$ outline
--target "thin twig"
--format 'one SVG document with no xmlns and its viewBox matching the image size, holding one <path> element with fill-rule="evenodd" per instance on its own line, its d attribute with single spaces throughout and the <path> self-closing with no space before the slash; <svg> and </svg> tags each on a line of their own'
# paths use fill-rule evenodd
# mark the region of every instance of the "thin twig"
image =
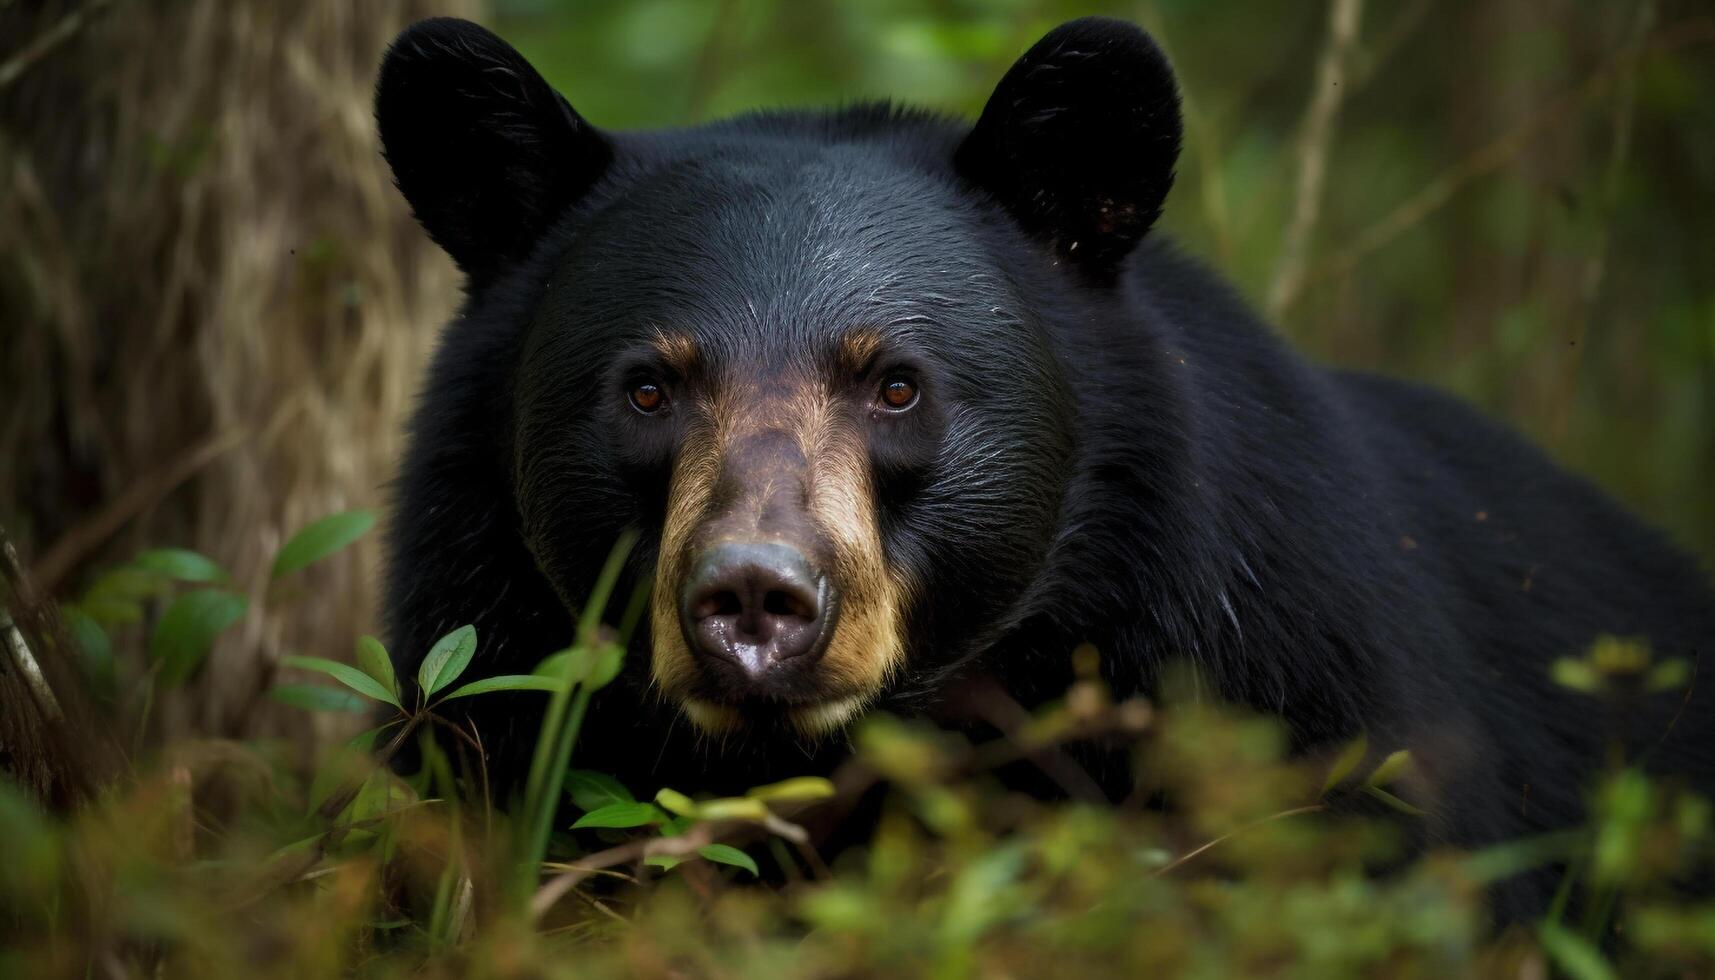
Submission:
<svg viewBox="0 0 1715 980">
<path fill-rule="evenodd" d="M 1538 108 L 1431 181 L 1368 228 L 1353 237 L 1349 246 L 1330 257 L 1306 275 L 1294 299 L 1303 295 L 1303 287 L 1349 274 L 1366 255 L 1388 244 L 1444 206 L 1459 190 L 1511 160 L 1541 132 L 1564 120 L 1638 59 L 1629 45 L 1594 71 L 1584 82 Z M 1696 18 L 1677 23 L 1673 28 L 1657 33 L 1645 48 L 1645 54 L 1661 54 L 1694 44 L 1715 42 L 1715 20 Z"/>
<path fill-rule="evenodd" d="M 1621 55 L 1623 66 L 1614 98 L 1613 113 L 1613 134 L 1608 161 L 1600 189 L 1601 220 L 1597 224 L 1595 242 L 1585 262 L 1580 284 L 1580 300 L 1569 319 L 1565 333 L 1568 344 L 1559 377 L 1563 405 L 1569 403 L 1577 386 L 1577 375 L 1587 347 L 1586 336 L 1595 312 L 1607 266 L 1613 214 L 1616 209 L 1620 184 L 1630 153 L 1635 112 L 1637 68 L 1655 16 L 1655 0 L 1641 0 L 1636 9 L 1626 45 Z M 1552 436 L 1557 442 L 1565 436 L 1572 412 L 1559 412 L 1554 418 Z"/>
<path fill-rule="evenodd" d="M 1272 822 L 1296 816 L 1320 812 L 1325 809 L 1325 804 L 1316 803 L 1280 812 L 1261 818 L 1235 830 L 1210 840 L 1177 858 L 1153 872 L 1152 877 L 1159 877 L 1167 874 L 1220 844 Z"/>
<path fill-rule="evenodd" d="M 680 836 L 640 838 L 598 852 L 568 866 L 565 870 L 541 886 L 531 900 L 529 909 L 532 921 L 539 919 L 572 889 L 586 878 L 604 869 L 631 863 L 650 856 L 663 855 L 681 856 L 695 853 L 697 849 L 715 841 L 714 824 L 705 824 L 692 827 Z"/>
<path fill-rule="evenodd" d="M 1352 53 L 1358 39 L 1363 0 L 1332 0 L 1329 10 L 1328 34 L 1317 69 L 1316 83 L 1307 106 L 1299 141 L 1295 206 L 1292 219 L 1287 228 L 1275 272 L 1267 294 L 1267 311 L 1270 319 L 1278 319 L 1290 305 L 1301 286 L 1308 261 L 1308 252 L 1321 209 L 1329 152 L 1344 94 L 1343 87 Z"/>
<path fill-rule="evenodd" d="M 1373 42 L 1362 46 L 1355 52 L 1348 70 L 1346 90 L 1349 95 L 1365 86 L 1416 31 L 1433 5 L 1434 0 L 1412 0 L 1411 4 L 1399 10 L 1389 24 Z"/>
<path fill-rule="evenodd" d="M 9 651 L 19 673 L 36 699 L 38 709 L 43 717 L 57 721 L 62 718 L 62 710 L 39 664 L 5 604 L 0 601 L 0 640 L 4 641 L 4 648 Z M 10 551 L 10 544 L 0 544 Z"/>
<path fill-rule="evenodd" d="M 211 437 L 183 452 L 166 464 L 132 481 L 127 490 L 97 513 L 65 533 L 48 548 L 34 564 L 33 573 L 38 587 L 45 593 L 52 593 L 67 574 L 128 522 L 151 507 L 224 453 L 240 444 L 247 435 L 241 427 Z"/>
<path fill-rule="evenodd" d="M 112 0 L 91 0 L 86 6 L 70 11 L 49 29 L 29 42 L 24 48 L 0 65 L 0 91 L 3 91 L 43 58 L 77 34 L 91 19 L 110 4 Z"/>
</svg>

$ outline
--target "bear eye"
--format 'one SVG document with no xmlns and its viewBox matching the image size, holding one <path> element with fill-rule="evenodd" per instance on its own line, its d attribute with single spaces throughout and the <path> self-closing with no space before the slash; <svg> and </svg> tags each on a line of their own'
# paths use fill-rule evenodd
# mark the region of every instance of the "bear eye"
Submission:
<svg viewBox="0 0 1715 980">
<path fill-rule="evenodd" d="M 907 410 L 915 404 L 919 396 L 918 387 L 906 378 L 892 377 L 883 382 L 880 391 L 881 405 L 888 410 L 897 412 Z"/>
<path fill-rule="evenodd" d="M 656 384 L 645 382 L 634 385 L 628 393 L 629 402 L 635 410 L 646 415 L 656 414 L 665 407 L 667 400 L 665 392 Z"/>
</svg>

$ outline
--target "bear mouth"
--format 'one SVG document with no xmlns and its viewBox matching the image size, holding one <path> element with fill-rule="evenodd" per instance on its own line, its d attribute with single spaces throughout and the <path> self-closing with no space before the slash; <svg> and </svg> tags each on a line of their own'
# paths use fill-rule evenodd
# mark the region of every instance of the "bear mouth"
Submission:
<svg viewBox="0 0 1715 980">
<path fill-rule="evenodd" d="M 869 695 L 849 694 L 835 697 L 789 701 L 774 699 L 748 699 L 734 702 L 690 696 L 680 700 L 680 709 L 702 731 L 716 735 L 728 734 L 744 730 L 785 731 L 810 739 L 820 739 L 842 728 L 862 713 L 871 699 Z"/>
</svg>

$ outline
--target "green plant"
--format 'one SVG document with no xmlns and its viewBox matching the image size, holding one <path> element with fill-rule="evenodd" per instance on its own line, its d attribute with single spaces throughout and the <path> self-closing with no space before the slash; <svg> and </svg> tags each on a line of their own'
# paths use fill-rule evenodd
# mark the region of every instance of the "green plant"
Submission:
<svg viewBox="0 0 1715 980">
<path fill-rule="evenodd" d="M 1698 974 L 1715 968 L 1715 905 L 1688 901 L 1670 886 L 1686 873 L 1715 871 L 1715 834 L 1706 802 L 1621 760 L 1596 788 L 1589 826 L 1468 854 L 1438 851 L 1405 859 L 1394 822 L 1420 819 L 1397 787 L 1411 782 L 1409 753 L 1376 754 L 1361 738 L 1325 759 L 1290 757 L 1276 722 L 1191 698 L 1114 702 L 1099 682 L 1095 650 L 1078 652 L 1078 682 L 1008 737 L 979 745 L 922 724 L 878 715 L 859 725 L 851 759 L 832 779 L 800 777 L 732 797 L 700 798 L 664 786 L 642 795 L 607 774 L 576 766 L 578 728 L 592 698 L 616 675 L 643 603 L 633 595 L 616 630 L 603 629 L 598 612 L 607 607 L 630 541 L 612 555 L 571 643 L 528 674 L 463 681 L 478 644 L 474 627 L 451 631 L 426 652 L 412 686 L 373 637 L 359 639 L 351 662 L 292 656 L 283 665 L 333 682 L 283 682 L 272 696 L 315 711 L 385 712 L 382 724 L 296 765 L 269 742 L 170 739 L 141 754 L 129 778 L 72 812 L 52 816 L 0 783 L 0 974 L 1513 976 L 1550 970 L 1578 978 Z M 220 618 L 179 614 L 206 626 L 154 640 L 180 597 L 228 587 L 214 563 L 185 552 L 151 552 L 102 578 L 79 601 L 97 625 L 147 621 L 155 604 L 150 640 L 191 651 L 132 672 L 131 683 L 146 690 L 171 684 L 165 664 L 194 662 L 208 625 Z M 1137 772 L 1175 800 L 1173 808 L 1094 805 L 1021 797 L 996 776 L 1007 769 L 1096 737 L 1135 745 Z M 445 748 L 481 744 L 448 703 L 496 692 L 540 692 L 544 716 L 522 797 L 497 809 L 479 772 L 454 767 Z M 1642 647 L 1607 638 L 1555 675 L 1595 699 L 1686 682 Z M 1484 928 L 1483 889 L 1517 874 L 1564 865 L 1566 885 L 1550 916 L 1491 936 Z M 874 832 L 828 866 L 800 817 L 880 793 Z M 105 634 L 67 617 L 89 663 Z M 421 767 L 403 775 L 388 766 L 414 737 Z M 1385 803 L 1396 815 L 1387 820 L 1357 815 L 1348 800 Z M 140 696 L 120 683 L 107 703 L 116 717 Z"/>
</svg>

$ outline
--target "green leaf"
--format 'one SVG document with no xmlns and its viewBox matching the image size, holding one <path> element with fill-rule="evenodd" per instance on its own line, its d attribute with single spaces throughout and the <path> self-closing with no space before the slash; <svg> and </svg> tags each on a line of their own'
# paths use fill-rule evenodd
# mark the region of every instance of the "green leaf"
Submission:
<svg viewBox="0 0 1715 980">
<path fill-rule="evenodd" d="M 672 813 L 680 816 L 695 817 L 698 809 L 697 804 L 687 796 L 669 788 L 662 788 L 655 796 L 654 801 L 663 808 Z"/>
<path fill-rule="evenodd" d="M 698 848 L 697 853 L 703 858 L 712 862 L 734 866 L 746 870 L 754 877 L 759 875 L 758 867 L 753 859 L 743 851 L 730 845 L 715 843 Z"/>
<path fill-rule="evenodd" d="M 586 683 L 590 691 L 599 690 L 611 682 L 618 674 L 623 666 L 624 650 L 615 644 L 608 644 L 597 650 L 589 669 Z"/>
<path fill-rule="evenodd" d="M 319 672 L 332 677 L 347 687 L 368 698 L 401 707 L 397 698 L 373 677 L 351 666 L 323 658 L 300 656 L 285 656 L 281 661 L 284 666 Z"/>
<path fill-rule="evenodd" d="M 66 853 L 77 853 L 69 847 L 74 841 L 62 841 L 52 818 L 42 811 L 32 795 L 16 787 L 7 778 L 0 778 L 0 840 L 5 840 L 5 862 L 0 867 L 0 887 L 4 888 L 10 901 L 12 896 L 57 896 L 64 893 L 60 881 Z"/>
<path fill-rule="evenodd" d="M 71 636 L 77 648 L 85 675 L 96 690 L 105 697 L 111 697 L 117 692 L 117 669 L 110 638 L 98 622 L 77 606 L 66 606 L 63 611 Z"/>
<path fill-rule="evenodd" d="M 239 620 L 247 608 L 247 597 L 221 590 L 205 589 L 179 595 L 164 611 L 151 636 L 149 654 L 151 662 L 159 665 L 160 682 L 169 686 L 181 685 L 192 676 L 208 654 L 216 637 Z"/>
<path fill-rule="evenodd" d="M 159 594 L 167 583 L 166 578 L 157 572 L 132 566 L 122 566 L 103 574 L 86 590 L 85 599 L 114 599 L 137 600 Z"/>
<path fill-rule="evenodd" d="M 590 665 L 590 658 L 586 649 L 574 647 L 551 655 L 540 662 L 534 670 L 533 674 L 575 684 L 580 683 L 587 676 Z"/>
<path fill-rule="evenodd" d="M 366 635 L 359 638 L 356 645 L 355 659 L 359 668 L 397 698 L 399 694 L 397 679 L 388 653 L 384 647 L 375 637 Z"/>
<path fill-rule="evenodd" d="M 775 783 L 753 788 L 746 792 L 746 797 L 759 800 L 787 802 L 796 801 L 814 801 L 835 795 L 835 786 L 830 780 L 820 777 L 797 777 Z"/>
<path fill-rule="evenodd" d="M 542 691 L 551 693 L 560 689 L 562 682 L 554 679 L 535 675 L 497 675 L 472 682 L 461 686 L 444 696 L 442 701 L 478 694 L 500 691 Z"/>
<path fill-rule="evenodd" d="M 417 797 L 402 781 L 386 770 L 375 770 L 366 778 L 346 812 L 353 822 L 365 820 L 384 815 L 398 806 L 413 802 Z"/>
<path fill-rule="evenodd" d="M 646 857 L 644 862 L 646 865 L 666 870 L 670 870 L 690 859 L 688 855 L 676 854 L 657 854 Z"/>
<path fill-rule="evenodd" d="M 278 579 L 338 552 L 369 531 L 376 521 L 372 512 L 360 510 L 332 515 L 317 521 L 304 528 L 290 538 L 276 555 L 271 574 L 272 579 Z"/>
<path fill-rule="evenodd" d="M 1370 796 L 1398 811 L 1416 817 L 1423 817 L 1427 815 L 1425 811 L 1376 786 L 1366 786 L 1364 792 Z"/>
<path fill-rule="evenodd" d="M 224 571 L 213 561 L 197 552 L 185 549 L 155 549 L 142 552 L 130 563 L 130 567 L 160 576 L 186 582 L 210 583 L 224 581 L 227 577 Z"/>
<path fill-rule="evenodd" d="M 1389 754 L 1367 778 L 1366 785 L 1373 787 L 1385 786 L 1395 781 L 1408 767 L 1411 761 L 1409 750 L 1401 749 Z"/>
<path fill-rule="evenodd" d="M 297 853 L 302 853 L 310 846 L 323 839 L 328 833 L 324 831 L 292 842 L 274 850 L 265 857 L 261 863 L 265 867 L 273 865 L 281 859 Z"/>
<path fill-rule="evenodd" d="M 1617 975 L 1601 953 L 1590 941 L 1556 922 L 1546 921 L 1539 927 L 1539 937 L 1544 951 L 1559 969 L 1574 980 L 1615 980 Z"/>
<path fill-rule="evenodd" d="M 469 664 L 476 647 L 476 631 L 474 625 L 465 625 L 444 636 L 435 643 L 419 667 L 417 679 L 425 697 L 432 695 L 458 678 Z"/>
<path fill-rule="evenodd" d="M 376 741 L 403 720 L 397 719 L 361 733 L 334 748 L 322 758 L 313 776 L 308 795 L 310 813 L 316 811 L 337 791 L 343 788 L 356 788 L 374 772 L 375 764 L 371 757 Z M 343 706 L 331 705 L 320 707 L 313 703 L 321 697 L 320 691 L 328 691 L 342 699 L 349 693 L 339 689 L 308 685 L 282 685 L 288 688 L 299 688 L 303 690 L 290 692 L 283 700 L 311 710 L 345 710 Z M 298 696 L 309 703 L 299 703 Z M 362 702 L 366 713 L 368 702 Z"/>
<path fill-rule="evenodd" d="M 657 828 L 662 836 L 679 836 L 689 830 L 695 823 L 695 818 L 682 815 L 671 818 Z"/>
<path fill-rule="evenodd" d="M 586 811 L 592 811 L 611 804 L 637 802 L 629 790 L 615 778 L 607 774 L 591 770 L 569 769 L 566 774 L 565 790 L 577 807 Z"/>
<path fill-rule="evenodd" d="M 1459 861 L 1463 874 L 1472 881 L 1485 886 L 1558 861 L 1566 861 L 1582 838 L 1580 831 L 1561 831 L 1511 840 L 1466 854 Z"/>
<path fill-rule="evenodd" d="M 111 626 L 139 621 L 143 614 L 142 600 L 162 593 L 169 583 L 163 576 L 147 570 L 124 566 L 101 575 L 85 592 L 78 604 L 81 609 L 102 626 Z"/>
<path fill-rule="evenodd" d="M 359 733 L 344 742 L 344 747 L 354 751 L 367 753 L 374 751 L 376 741 L 380 735 L 393 726 L 401 723 L 405 719 L 395 718 L 386 723 Z"/>
<path fill-rule="evenodd" d="M 142 617 L 143 612 L 141 603 L 131 599 L 111 596 L 86 595 L 78 604 L 82 610 L 100 625 L 108 627 L 138 622 Z"/>
<path fill-rule="evenodd" d="M 343 688 L 312 684 L 282 684 L 271 689 L 269 695 L 275 700 L 292 706 L 314 711 L 362 714 L 369 711 L 369 702 L 353 692 Z"/>
<path fill-rule="evenodd" d="M 1597 693 L 1601 685 L 1601 676 L 1593 666 L 1586 661 L 1567 658 L 1559 658 L 1552 664 L 1551 675 L 1554 681 L 1562 686 L 1587 694 Z"/>
<path fill-rule="evenodd" d="M 1322 787 L 1322 793 L 1325 794 L 1350 776 L 1367 753 L 1368 748 L 1367 737 L 1361 735 L 1343 749 L 1333 762 Z"/>
<path fill-rule="evenodd" d="M 948 890 L 939 925 L 940 934 L 953 942 L 961 943 L 974 941 L 992 926 L 1010 917 L 1008 894 L 1028 864 L 1026 852 L 1022 842 L 1015 841 L 977 855 L 957 870 Z"/>
<path fill-rule="evenodd" d="M 736 820 L 765 821 L 769 816 L 769 812 L 765 804 L 759 799 L 741 798 L 722 798 L 696 803 L 696 817 L 702 820 Z"/>
<path fill-rule="evenodd" d="M 634 802 L 628 803 L 621 802 L 600 807 L 584 814 L 572 825 L 572 829 L 599 828 L 630 828 L 660 823 L 664 819 L 660 810 L 651 804 Z"/>
<path fill-rule="evenodd" d="M 1656 692 L 1683 689 L 1691 679 L 1692 672 L 1687 662 L 1681 659 L 1670 659 L 1658 663 L 1651 669 L 1646 677 L 1646 686 L 1649 691 Z"/>
</svg>

